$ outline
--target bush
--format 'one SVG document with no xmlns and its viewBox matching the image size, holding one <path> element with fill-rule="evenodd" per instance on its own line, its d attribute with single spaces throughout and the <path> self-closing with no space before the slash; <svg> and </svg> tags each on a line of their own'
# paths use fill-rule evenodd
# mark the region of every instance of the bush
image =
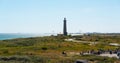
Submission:
<svg viewBox="0 0 120 63">
<path fill-rule="evenodd" d="M 42 47 L 41 49 L 43 50 L 47 50 L 47 47 Z"/>
<path fill-rule="evenodd" d="M 4 55 L 5 54 L 8 54 L 10 52 L 7 50 L 3 50 Z"/>
</svg>

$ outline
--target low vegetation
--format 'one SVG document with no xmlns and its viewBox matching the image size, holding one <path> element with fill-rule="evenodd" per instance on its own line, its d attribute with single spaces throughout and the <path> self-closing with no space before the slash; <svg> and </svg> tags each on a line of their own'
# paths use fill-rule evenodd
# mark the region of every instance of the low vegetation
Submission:
<svg viewBox="0 0 120 63">
<path fill-rule="evenodd" d="M 119 37 L 120 39 L 120 36 L 112 37 L 114 36 L 105 36 L 107 37 L 101 36 L 92 35 L 88 36 L 90 35 L 87 35 L 83 36 L 78 36 L 70 37 L 72 36 L 65 37 L 59 36 L 61 37 L 55 36 L 43 37 L 27 38 L 21 38 L 17 39 L 5 40 L 0 41 L 0 63 L 74 63 L 75 61 L 75 60 L 79 59 L 83 59 L 88 60 L 92 63 L 92 62 L 97 63 L 113 63 L 120 60 L 117 60 L 119 59 L 113 58 L 102 57 L 90 55 L 85 56 L 83 55 L 84 56 L 78 55 L 64 55 L 63 52 L 67 53 L 74 52 L 78 52 L 92 50 L 104 49 L 105 50 L 109 49 L 113 49 L 113 50 L 118 47 L 114 46 L 109 46 L 109 45 L 104 43 L 104 44 L 102 43 L 103 41 L 107 43 L 111 42 L 115 42 L 119 43 L 120 42 Z M 99 44 L 91 45 L 83 43 L 79 43 L 64 41 L 66 40 L 63 40 L 67 38 L 76 38 L 76 40 L 85 41 L 95 41 L 99 42 Z"/>
</svg>

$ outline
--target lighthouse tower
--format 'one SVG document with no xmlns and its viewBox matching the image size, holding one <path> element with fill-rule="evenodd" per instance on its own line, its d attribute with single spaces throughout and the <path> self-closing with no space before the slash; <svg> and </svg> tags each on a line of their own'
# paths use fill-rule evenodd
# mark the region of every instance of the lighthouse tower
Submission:
<svg viewBox="0 0 120 63">
<path fill-rule="evenodd" d="M 66 36 L 67 36 L 67 22 L 66 18 L 64 18 L 63 23 L 63 35 Z"/>
</svg>

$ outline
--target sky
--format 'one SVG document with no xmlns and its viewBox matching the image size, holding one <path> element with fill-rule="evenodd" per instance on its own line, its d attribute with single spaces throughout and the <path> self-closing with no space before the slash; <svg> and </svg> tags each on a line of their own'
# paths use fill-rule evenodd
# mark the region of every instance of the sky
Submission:
<svg viewBox="0 0 120 63">
<path fill-rule="evenodd" d="M 74 33 L 81 32 L 83 33 L 88 32 L 92 32 L 111 33 L 120 33 L 120 28 L 119 30 L 120 24 L 120 0 L 0 0 L 0 33 L 62 33 L 63 31 L 63 20 L 65 16 L 67 19 L 67 27 L 68 33 Z"/>
</svg>

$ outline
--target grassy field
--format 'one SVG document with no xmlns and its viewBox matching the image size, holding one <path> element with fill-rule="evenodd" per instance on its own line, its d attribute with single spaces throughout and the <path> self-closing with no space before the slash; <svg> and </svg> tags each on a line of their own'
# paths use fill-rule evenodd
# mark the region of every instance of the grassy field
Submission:
<svg viewBox="0 0 120 63">
<path fill-rule="evenodd" d="M 70 37 L 72 36 L 64 37 L 51 36 L 47 37 L 48 36 L 44 37 L 27 38 L 12 39 L 10 40 L 4 40 L 0 41 L 0 63 L 73 63 L 76 61 L 74 60 L 80 59 L 84 59 L 90 61 L 90 63 L 110 63 L 119 62 L 119 60 L 115 58 L 102 57 L 90 55 L 85 56 L 77 55 L 62 55 L 63 51 L 67 53 L 73 52 L 77 52 L 86 51 L 94 49 L 95 50 L 102 49 L 106 50 L 109 49 L 113 49 L 113 50 L 118 47 L 112 46 L 110 46 L 106 43 L 115 42 L 119 43 L 120 41 L 120 36 L 112 37 L 114 36 L 99 36 L 93 35 L 91 36 L 82 36 Z M 76 40 L 85 41 L 95 41 L 100 42 L 99 44 L 91 45 L 84 43 L 79 43 L 64 41 L 66 40 L 63 40 L 67 38 L 76 38 Z"/>
</svg>

